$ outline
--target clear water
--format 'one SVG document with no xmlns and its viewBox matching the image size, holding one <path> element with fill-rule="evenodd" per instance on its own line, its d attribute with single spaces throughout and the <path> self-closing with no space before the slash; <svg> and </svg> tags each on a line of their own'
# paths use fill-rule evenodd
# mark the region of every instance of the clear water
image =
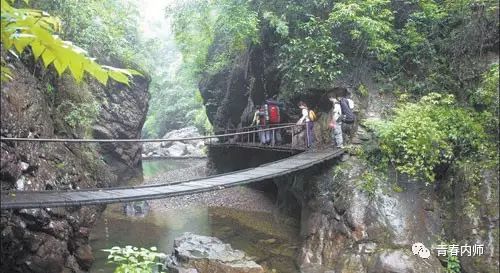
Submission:
<svg viewBox="0 0 500 273">
<path fill-rule="evenodd" d="M 155 159 L 151 160 L 145 160 L 142 162 L 143 172 L 143 178 L 146 179 L 153 177 L 163 172 L 168 171 L 190 167 L 191 165 L 189 160 L 173 159 L 164 160 L 158 159 L 158 160 Z"/>
<path fill-rule="evenodd" d="M 106 263 L 107 253 L 100 250 L 117 246 L 122 246 L 130 245 L 148 248 L 152 246 L 158 247 L 159 251 L 169 254 L 173 251 L 173 243 L 174 239 L 185 232 L 191 232 L 202 235 L 214 236 L 255 258 L 254 260 L 265 268 L 267 272 L 281 272 L 290 273 L 299 272 L 296 268 L 294 263 L 296 251 L 298 244 L 299 230 L 297 220 L 272 213 L 246 211 L 221 207 L 193 207 L 182 209 L 155 211 L 149 208 L 147 201 L 130 204 L 110 204 L 94 227 L 90 239 L 91 246 L 94 250 L 95 262 L 90 273 L 113 272 L 114 266 Z M 179 168 L 179 164 L 187 163 L 177 161 L 167 167 L 168 163 L 159 161 L 143 169 L 150 175 L 173 168 Z"/>
</svg>

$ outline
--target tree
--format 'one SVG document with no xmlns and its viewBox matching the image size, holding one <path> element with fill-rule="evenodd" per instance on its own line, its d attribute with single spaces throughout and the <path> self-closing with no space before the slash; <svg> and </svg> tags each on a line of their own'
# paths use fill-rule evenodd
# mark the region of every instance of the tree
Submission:
<svg viewBox="0 0 500 273">
<path fill-rule="evenodd" d="M 138 72 L 130 69 L 122 69 L 109 66 L 100 65 L 92 58 L 88 57 L 86 51 L 70 42 L 62 40 L 55 33 L 59 32 L 61 28 L 61 21 L 57 18 L 51 16 L 44 11 L 25 8 L 16 8 L 11 5 L 15 0 L 1 0 L 1 38 L 2 44 L 5 50 L 15 49 L 18 54 L 22 54 L 27 47 L 30 47 L 36 61 L 41 57 L 45 68 L 52 64 L 56 71 L 60 75 L 69 69 L 76 81 L 82 81 L 85 72 L 96 78 L 101 84 L 106 85 L 109 78 L 128 85 L 129 79 L 132 75 L 142 75 Z M 2 80 L 9 79 L 11 70 L 6 67 L 2 59 Z"/>
</svg>

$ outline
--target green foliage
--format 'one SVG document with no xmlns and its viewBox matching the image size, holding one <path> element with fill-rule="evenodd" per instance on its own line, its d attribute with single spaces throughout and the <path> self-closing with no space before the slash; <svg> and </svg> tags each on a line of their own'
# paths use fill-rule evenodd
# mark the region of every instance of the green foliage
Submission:
<svg viewBox="0 0 500 273">
<path fill-rule="evenodd" d="M 174 4 L 168 8 L 167 14 L 174 18 L 174 29 L 177 41 L 183 54 L 186 65 L 191 67 L 196 75 L 202 72 L 208 72 L 214 74 L 218 72 L 229 65 L 232 60 L 240 53 L 247 49 L 249 45 L 259 43 L 259 19 L 256 12 L 250 8 L 250 1 L 226 0 L 209 1 L 207 0 L 199 0 L 184 3 Z M 217 39 L 217 43 L 209 56 L 209 49 Z"/>
<path fill-rule="evenodd" d="M 448 255 L 446 261 L 446 272 L 449 273 L 459 273 L 461 272 L 461 268 L 460 261 L 457 256 L 452 256 L 448 251 Z"/>
<path fill-rule="evenodd" d="M 203 107 L 196 110 L 195 111 L 194 119 L 192 123 L 198 130 L 201 134 L 205 135 L 209 135 L 213 133 L 213 128 L 206 114 L 206 111 L 204 107 Z"/>
<path fill-rule="evenodd" d="M 0 72 L 0 81 L 3 82 L 8 80 L 12 80 L 12 71 L 10 67 L 7 67 L 7 64 L 3 58 L 4 57 L 1 57 Z"/>
<path fill-rule="evenodd" d="M 61 23 L 59 19 L 51 16 L 40 10 L 17 8 L 12 7 L 7 0 L 1 0 L 1 37 L 3 46 L 7 50 L 14 49 L 21 55 L 27 46 L 31 47 L 35 60 L 41 58 L 45 67 L 47 67 L 52 64 L 59 75 L 68 69 L 77 81 L 82 81 L 85 72 L 93 76 L 105 86 L 109 78 L 128 85 L 129 78 L 133 75 L 141 75 L 136 70 L 120 69 L 109 66 L 102 66 L 98 64 L 92 59 L 86 56 L 86 51 L 68 41 L 64 41 L 54 34 L 61 30 Z M 2 78 L 8 77 L 9 73 L 4 67 L 5 74 Z"/>
<path fill-rule="evenodd" d="M 361 184 L 361 189 L 371 197 L 373 198 L 375 195 L 378 186 L 376 178 L 373 173 L 374 172 L 369 171 L 365 171 L 361 176 L 362 179 Z"/>
<path fill-rule="evenodd" d="M 40 0 L 33 3 L 36 8 L 47 11 L 51 14 L 60 17 L 63 23 L 60 34 L 62 38 L 70 40 L 88 50 L 91 55 L 101 59 L 107 59 L 111 58 L 119 60 L 127 66 L 132 66 L 136 64 L 140 64 L 142 69 L 147 68 L 145 55 L 149 47 L 139 39 L 138 31 L 139 21 L 139 7 L 132 1 L 125 1 L 109 0 L 105 1 L 91 0 L 78 0 L 56 1 Z"/>
<path fill-rule="evenodd" d="M 268 21 L 270 26 L 272 26 L 275 30 L 277 34 L 284 38 L 288 37 L 289 33 L 289 31 L 288 22 L 287 22 L 284 14 L 282 14 L 279 18 L 277 15 L 270 11 L 265 11 L 263 14 L 263 18 Z"/>
<path fill-rule="evenodd" d="M 193 86 L 189 85 L 189 82 L 185 83 L 178 81 L 173 83 L 163 85 L 163 88 L 158 88 L 154 86 L 151 89 L 153 100 L 151 100 L 149 108 L 149 113 L 144 126 L 146 136 L 151 137 L 161 137 L 170 130 L 178 129 L 188 125 L 193 125 L 197 127 L 200 132 L 209 132 L 211 126 L 207 118 L 201 102 L 195 98 L 200 96 L 198 90 L 193 90 Z"/>
<path fill-rule="evenodd" d="M 366 87 L 362 84 L 360 84 L 357 90 L 358 90 L 359 95 L 362 97 L 368 97 L 368 91 L 367 87 Z"/>
<path fill-rule="evenodd" d="M 118 265 L 114 272 L 115 273 L 151 273 L 156 272 L 152 268 L 162 266 L 160 260 L 165 258 L 167 256 L 163 253 L 158 253 L 156 247 L 152 247 L 149 249 L 144 248 L 140 248 L 129 246 L 122 248 L 116 246 L 109 249 L 102 249 L 106 252 L 109 252 L 108 263 L 112 263 Z M 164 271 L 159 271 L 159 273 L 164 273 Z"/>
<path fill-rule="evenodd" d="M 57 111 L 64 113 L 64 120 L 70 127 L 75 128 L 79 126 L 86 128 L 90 127 L 92 125 L 100 111 L 100 104 L 94 100 L 90 102 L 74 103 L 68 100 L 66 100 L 57 107 Z"/>
<path fill-rule="evenodd" d="M 393 12 L 390 8 L 391 0 L 367 0 L 363 1 L 357 0 L 344 0 L 335 4 L 333 9 L 329 16 L 328 20 L 334 22 L 342 30 L 348 32 L 357 45 L 366 47 L 370 54 L 380 60 L 386 60 L 390 54 L 394 54 L 398 46 L 391 37 L 393 33 L 393 23 L 394 17 Z"/>
<path fill-rule="evenodd" d="M 483 74 L 483 79 L 478 89 L 472 94 L 471 98 L 472 102 L 480 112 L 480 117 L 488 131 L 493 135 L 497 137 L 499 121 L 499 64 L 495 64 L 490 67 L 490 69 Z"/>
<path fill-rule="evenodd" d="M 311 17 L 309 21 L 298 25 L 299 37 L 291 38 L 289 42 L 282 46 L 280 56 L 281 64 L 277 67 L 284 71 L 284 89 L 288 91 L 283 94 L 290 97 L 298 95 L 306 89 L 311 88 L 324 88 L 331 85 L 336 78 L 341 72 L 338 67 L 344 59 L 344 55 L 338 49 L 339 43 L 332 34 L 332 27 L 329 23 L 315 17 Z"/>
<path fill-rule="evenodd" d="M 418 176 L 430 182 L 435 180 L 434 170 L 438 165 L 450 163 L 452 159 L 468 157 L 472 158 L 486 155 L 488 148 L 487 137 L 482 126 L 474 117 L 471 109 L 464 109 L 455 107 L 452 95 L 441 95 L 434 92 L 422 98 L 418 103 L 406 103 L 396 109 L 394 118 L 388 122 L 374 121 L 368 121 L 366 125 L 374 129 L 380 139 L 381 152 L 398 171 L 414 176 Z"/>
</svg>

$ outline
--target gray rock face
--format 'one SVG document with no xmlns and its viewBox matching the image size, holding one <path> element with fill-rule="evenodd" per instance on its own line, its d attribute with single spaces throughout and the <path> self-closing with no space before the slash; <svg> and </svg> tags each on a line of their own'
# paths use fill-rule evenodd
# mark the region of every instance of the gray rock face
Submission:
<svg viewBox="0 0 500 273">
<path fill-rule="evenodd" d="M 438 240 L 440 229 L 439 212 L 431 209 L 437 205 L 430 201 L 432 196 L 432 188 L 428 188 L 422 183 L 407 183 L 403 192 L 397 193 L 382 183 L 373 197 L 357 186 L 364 182 L 362 178 L 366 165 L 355 157 L 351 157 L 339 166 L 320 175 L 311 171 L 297 176 L 292 185 L 289 180 L 277 181 L 278 195 L 282 207 L 289 207 L 291 203 L 298 201 L 302 209 L 301 235 L 303 239 L 303 245 L 298 254 L 298 263 L 305 268 L 324 268 L 316 272 L 324 272 L 331 270 L 338 272 L 445 272 L 435 255 L 425 260 L 411 253 L 411 245 L 416 242 L 420 242 L 429 247 Z"/>
<path fill-rule="evenodd" d="M 175 239 L 174 244 L 174 253 L 169 263 L 168 267 L 178 272 L 218 273 L 263 273 L 264 271 L 262 267 L 249 259 L 243 251 L 233 249 L 229 244 L 225 244 L 220 240 L 214 237 L 202 236 L 189 233 L 185 233 L 180 237 Z"/>
<path fill-rule="evenodd" d="M 93 132 L 94 138 L 113 139 L 137 139 L 141 138 L 141 132 L 146 118 L 150 96 L 148 91 L 149 85 L 149 79 L 142 77 L 135 77 L 130 87 L 116 83 L 110 83 L 111 88 L 103 88 L 103 86 L 95 83 L 91 83 L 92 88 L 100 100 L 104 102 L 96 122 L 93 126 Z M 142 147 L 141 143 L 100 143 L 101 152 L 107 165 L 111 167 L 113 172 L 120 175 L 119 179 L 125 179 L 135 175 L 129 171 L 140 167 L 142 156 Z"/>
<path fill-rule="evenodd" d="M 92 253 L 88 243 L 90 230 L 104 206 L 86 206 L 81 208 L 58 208 L 15 210 L 6 210 L 1 212 L 0 225 L 2 246 L 0 271 L 13 273 L 24 272 L 54 273 L 71 272 L 81 273 L 88 270 L 93 260 Z M 92 95 L 95 82 L 75 84 L 73 80 L 66 76 L 59 78 L 55 76 L 55 72 L 37 67 L 36 71 L 44 75 L 35 75 L 20 61 L 12 61 L 15 67 L 13 80 L 2 83 L 1 108 L 1 136 L 55 138 L 83 138 L 86 134 L 78 126 L 72 127 L 66 121 L 63 112 L 59 107 L 63 101 L 74 101 L 86 96 L 93 100 Z M 116 183 L 116 177 L 102 160 L 94 145 L 81 144 L 48 143 L 46 144 L 1 142 L 0 186 L 2 190 L 64 190 L 112 185 Z M 111 130 L 113 137 L 126 138 L 139 134 L 143 117 L 137 116 L 147 109 L 147 93 L 139 90 L 135 93 L 131 90 L 119 92 L 120 87 L 114 85 L 108 90 L 99 90 L 115 94 L 109 105 L 113 105 L 113 110 L 103 114 L 110 119 L 97 119 L 96 125 Z M 124 147 L 122 155 L 130 155 L 123 158 L 130 166 L 134 166 L 134 151 L 128 153 Z M 131 99 L 132 111 L 121 109 L 119 102 Z M 148 81 L 136 84 L 142 89 Z M 50 93 L 47 86 L 51 86 L 54 90 Z M 108 139 L 112 135 L 99 135 Z M 118 124 L 121 119 L 127 120 L 122 124 Z M 138 96 L 136 100 L 132 100 L 133 96 Z"/>
<path fill-rule="evenodd" d="M 278 93 L 280 83 L 279 74 L 279 70 L 276 66 L 274 51 L 271 44 L 266 41 L 260 46 L 255 46 L 242 54 L 230 69 L 226 69 L 213 76 L 203 78 L 199 85 L 199 88 L 203 97 L 208 117 L 215 130 L 248 126 L 252 120 L 254 111 L 253 106 L 262 104 L 265 99 L 269 98 Z M 282 120 L 287 121 L 287 114 L 283 112 Z"/>
<path fill-rule="evenodd" d="M 169 141 L 158 143 L 143 143 L 143 157 L 151 158 L 158 157 L 204 157 L 205 155 L 203 151 L 205 146 L 203 140 L 189 140 L 185 141 Z M 201 136 L 198 131 L 196 127 L 190 126 L 182 129 L 171 131 L 166 134 L 161 138 L 165 139 L 180 139 L 197 137 Z"/>
</svg>

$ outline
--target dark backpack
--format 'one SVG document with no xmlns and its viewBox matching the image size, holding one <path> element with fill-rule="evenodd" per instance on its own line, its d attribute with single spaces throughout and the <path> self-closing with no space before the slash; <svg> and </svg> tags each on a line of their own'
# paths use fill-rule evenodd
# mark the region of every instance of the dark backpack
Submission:
<svg viewBox="0 0 500 273">
<path fill-rule="evenodd" d="M 345 98 L 343 98 L 340 100 L 340 104 L 342 113 L 342 122 L 347 123 L 353 123 L 355 120 L 355 116 L 350 107 L 349 106 L 348 100 Z"/>
</svg>

